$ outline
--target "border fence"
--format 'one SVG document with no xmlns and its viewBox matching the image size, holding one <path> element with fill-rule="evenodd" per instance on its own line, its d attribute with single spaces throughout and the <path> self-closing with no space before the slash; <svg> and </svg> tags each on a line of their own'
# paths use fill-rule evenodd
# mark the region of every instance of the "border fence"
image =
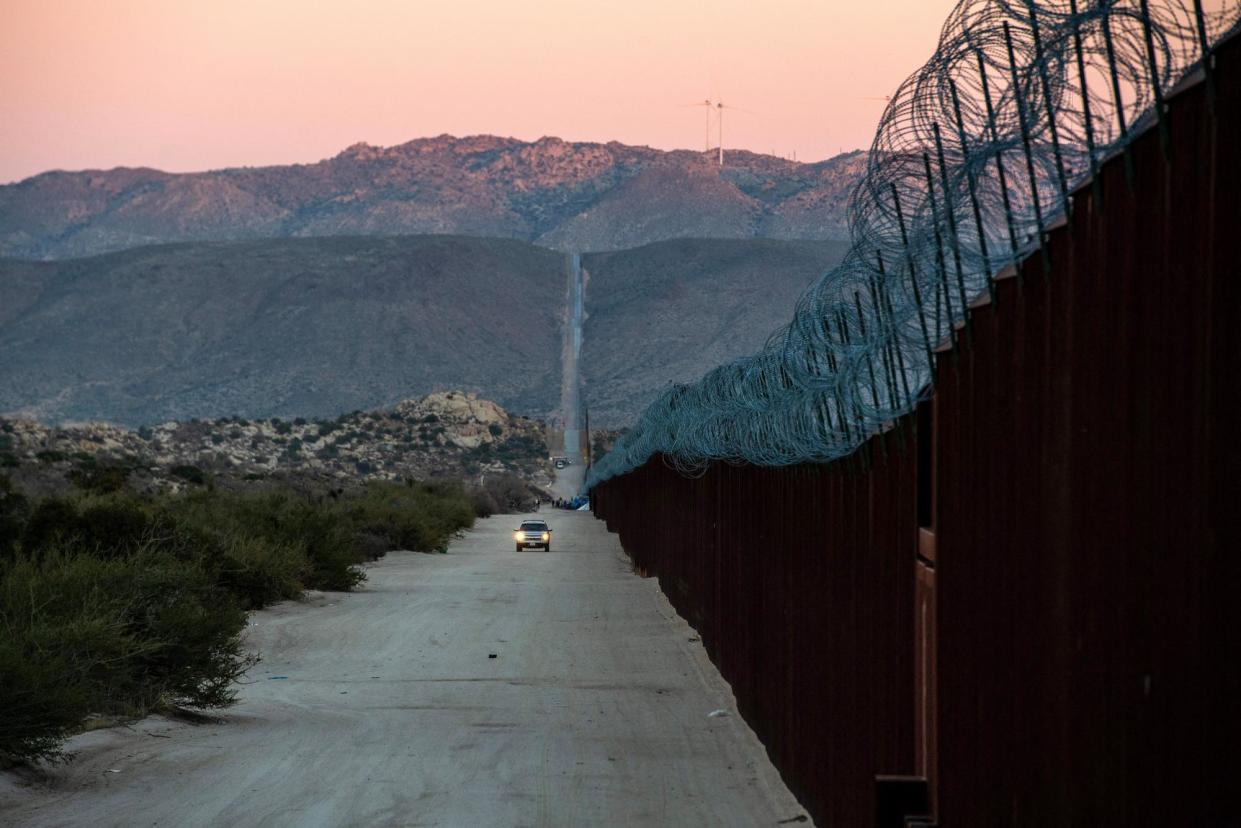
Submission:
<svg viewBox="0 0 1241 828">
<path fill-rule="evenodd" d="M 1162 149 L 1170 146 L 1165 101 L 1171 86 L 1205 59 L 1210 69 L 1212 45 L 1241 15 L 1240 0 L 1159 0 L 961 0 L 946 20 L 934 56 L 895 91 L 880 122 L 863 176 L 849 200 L 850 250 L 841 264 L 820 278 L 799 301 L 791 321 L 756 354 L 718 366 L 690 385 L 672 385 L 647 408 L 632 428 L 592 470 L 590 485 L 636 468 L 657 454 L 691 472 L 714 460 L 773 466 L 828 461 L 848 455 L 889 422 L 914 410 L 933 376 L 933 348 L 946 337 L 969 343 L 973 333 L 967 306 L 981 293 L 993 297 L 999 273 L 1034 254 L 1048 271 L 1047 231 L 1072 214 L 1074 188 L 1093 179 L 1103 160 L 1120 151 L 1132 175 L 1130 144 L 1150 127 L 1157 127 Z"/>
<path fill-rule="evenodd" d="M 594 478 L 591 503 L 642 572 L 656 576 L 675 607 L 694 625 L 785 780 L 820 825 L 1235 825 L 1241 823 L 1241 602 L 1241 197 L 1241 36 L 1215 43 L 1203 65 L 1177 86 L 1153 90 L 1157 108 L 1113 154 L 1091 158 L 1092 176 L 1064 194 L 1070 207 L 1040 229 L 1031 254 L 989 277 L 931 358 L 933 392 L 871 431 L 860 447 L 828 463 L 760 464 L 654 452 L 636 468 Z"/>
</svg>

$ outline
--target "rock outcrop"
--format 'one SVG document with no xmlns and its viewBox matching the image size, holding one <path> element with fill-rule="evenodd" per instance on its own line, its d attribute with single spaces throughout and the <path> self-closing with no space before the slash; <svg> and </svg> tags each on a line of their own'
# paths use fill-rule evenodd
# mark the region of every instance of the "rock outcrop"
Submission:
<svg viewBox="0 0 1241 828">
<path fill-rule="evenodd" d="M 242 419 L 173 421 L 138 429 L 97 422 L 50 427 L 26 418 L 0 419 L 0 472 L 34 464 L 62 468 L 65 472 L 111 466 L 139 472 L 157 486 L 178 488 L 216 472 L 235 476 L 292 473 L 325 479 L 391 479 L 453 477 L 476 480 L 489 473 L 514 473 L 541 487 L 550 484 L 551 470 L 543 422 L 510 414 L 498 405 L 468 392 L 442 392 L 402 402 L 388 410 L 352 413 L 333 419 Z"/>
</svg>

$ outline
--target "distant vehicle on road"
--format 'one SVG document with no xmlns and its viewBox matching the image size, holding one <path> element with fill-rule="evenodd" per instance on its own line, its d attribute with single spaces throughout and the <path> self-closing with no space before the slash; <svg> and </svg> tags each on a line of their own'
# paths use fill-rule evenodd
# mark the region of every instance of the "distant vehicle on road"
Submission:
<svg viewBox="0 0 1241 828">
<path fill-rule="evenodd" d="M 545 520 L 528 520 L 522 522 L 518 529 L 514 531 L 514 537 L 517 553 L 524 548 L 534 548 L 541 547 L 546 551 L 550 551 L 551 530 Z"/>
<path fill-rule="evenodd" d="M 554 467 L 559 470 L 571 465 L 571 459 L 562 456 L 552 457 Z"/>
</svg>

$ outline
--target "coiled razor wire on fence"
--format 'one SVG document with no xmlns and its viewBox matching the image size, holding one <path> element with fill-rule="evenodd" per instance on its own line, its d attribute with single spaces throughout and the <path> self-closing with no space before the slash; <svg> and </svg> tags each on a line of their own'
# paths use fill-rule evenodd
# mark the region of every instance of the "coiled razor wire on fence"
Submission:
<svg viewBox="0 0 1241 828">
<path fill-rule="evenodd" d="M 894 93 L 876 132 L 866 173 L 849 204 L 850 253 L 799 300 L 793 319 L 755 355 L 719 365 L 695 384 L 670 386 L 647 408 L 636 424 L 591 471 L 588 486 L 635 469 L 657 453 L 688 475 L 713 460 L 773 466 L 845 457 L 929 393 L 935 347 L 944 339 L 970 338 L 968 303 L 992 287 L 997 273 L 1030 255 L 1040 255 L 1048 224 L 1072 210 L 1071 192 L 1094 176 L 1103 158 L 1123 151 L 1135 136 L 1155 123 L 1167 149 L 1163 96 L 1175 81 L 1200 64 L 1213 95 L 1211 45 L 1238 20 L 1239 3 L 1227 0 L 1222 9 L 1204 10 L 1201 0 L 961 0 L 943 25 L 936 54 Z"/>
</svg>

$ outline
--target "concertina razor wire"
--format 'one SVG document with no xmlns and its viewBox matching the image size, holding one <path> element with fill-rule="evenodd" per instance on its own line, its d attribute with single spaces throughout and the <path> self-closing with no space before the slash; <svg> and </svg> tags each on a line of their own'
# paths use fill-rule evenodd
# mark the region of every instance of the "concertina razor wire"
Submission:
<svg viewBox="0 0 1241 828">
<path fill-rule="evenodd" d="M 685 474 L 699 473 L 713 460 L 769 466 L 831 461 L 847 455 L 929 395 L 935 349 L 944 339 L 970 338 L 968 303 L 993 287 L 996 274 L 1033 254 L 1049 265 L 1043 244 L 1049 224 L 1072 213 L 1072 191 L 1092 179 L 1105 158 L 1124 150 L 1138 134 L 1156 127 L 1167 150 L 1163 97 L 1177 79 L 1201 65 L 1212 95 L 1211 47 L 1237 20 L 1241 2 L 1229 0 L 1219 10 L 1183 0 L 961 0 L 945 21 L 935 55 L 893 93 L 874 136 L 866 173 L 852 194 L 848 208 L 851 248 L 841 263 L 823 276 L 799 299 L 791 323 L 773 334 L 759 353 L 719 365 L 693 384 L 671 385 L 653 401 L 626 435 L 590 470 L 588 488 L 639 467 L 657 454 Z"/>
</svg>

